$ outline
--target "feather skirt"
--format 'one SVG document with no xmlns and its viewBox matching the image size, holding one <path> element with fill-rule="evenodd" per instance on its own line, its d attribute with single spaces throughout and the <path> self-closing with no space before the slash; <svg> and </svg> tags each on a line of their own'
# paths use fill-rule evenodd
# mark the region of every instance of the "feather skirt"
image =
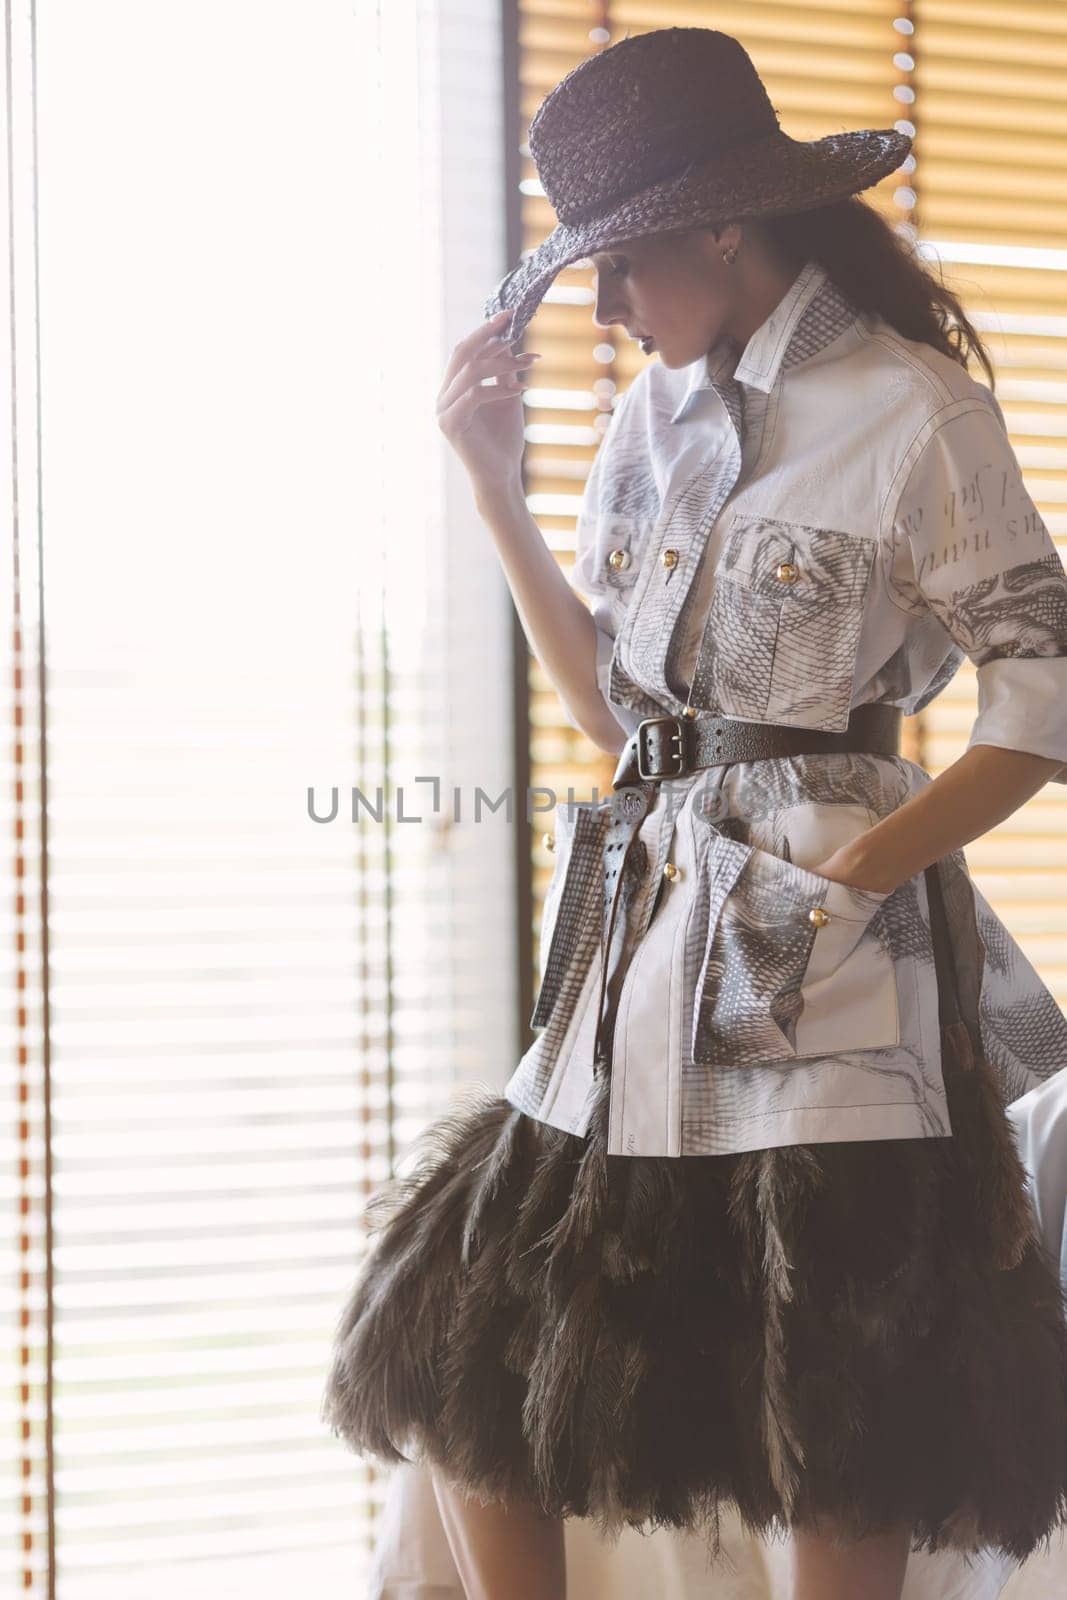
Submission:
<svg viewBox="0 0 1067 1600">
<path fill-rule="evenodd" d="M 757 1537 L 831 1518 L 847 1539 L 909 1523 L 913 1550 L 995 1550 L 1021 1561 L 1067 1522 L 1067 1310 L 1057 1270 L 1039 1236 L 1024 1171 L 993 1072 L 960 1018 L 942 1024 L 943 1063 L 953 1137 L 807 1144 L 696 1158 L 607 1155 L 608 1078 L 603 1077 L 586 1137 L 547 1126 L 477 1085 L 420 1134 L 411 1168 L 378 1188 L 363 1212 L 372 1243 L 338 1321 L 321 1416 L 352 1449 L 386 1463 L 422 1459 L 482 1503 L 523 1497 L 553 1516 L 594 1518 L 602 1535 L 670 1526 L 704 1534 L 712 1560 L 720 1554 L 719 1517 L 726 1504 Z"/>
</svg>

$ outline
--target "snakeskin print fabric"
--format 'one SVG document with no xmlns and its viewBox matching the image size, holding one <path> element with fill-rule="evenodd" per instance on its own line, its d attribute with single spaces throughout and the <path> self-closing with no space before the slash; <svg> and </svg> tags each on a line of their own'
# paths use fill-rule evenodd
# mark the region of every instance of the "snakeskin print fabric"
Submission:
<svg viewBox="0 0 1067 1600">
<path fill-rule="evenodd" d="M 876 701 L 914 714 L 943 692 L 966 657 L 976 666 L 979 705 L 968 742 L 1034 753 L 1051 761 L 1050 782 L 1067 784 L 1067 571 L 1012 451 L 998 400 L 955 361 L 855 306 L 812 260 L 740 352 L 725 338 L 690 368 L 644 367 L 617 405 L 583 494 L 571 584 L 589 601 L 597 631 L 597 683 L 622 730 L 631 734 L 643 717 L 693 712 L 840 731 L 857 705 Z M 926 881 L 922 872 L 884 896 L 824 877 L 819 864 L 924 789 L 931 774 L 904 758 L 840 752 L 735 763 L 664 782 L 642 819 L 612 934 L 609 1151 L 627 1154 L 712 1154 L 827 1140 L 945 1137 L 952 1131 L 941 1066 L 937 988 Z M 504 1090 L 516 1105 L 571 1132 L 584 1133 L 597 1090 L 590 1064 L 604 986 L 604 812 L 591 805 L 557 860 L 543 986 L 532 1021 L 542 1029 Z M 1006 1104 L 1067 1065 L 1067 1019 L 1017 942 L 971 881 L 962 850 L 939 862 L 955 956 Z"/>
</svg>

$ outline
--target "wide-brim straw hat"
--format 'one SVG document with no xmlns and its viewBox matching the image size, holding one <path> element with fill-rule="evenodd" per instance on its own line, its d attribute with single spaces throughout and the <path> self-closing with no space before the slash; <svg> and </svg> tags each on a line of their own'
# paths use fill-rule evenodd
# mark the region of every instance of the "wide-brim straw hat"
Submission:
<svg viewBox="0 0 1067 1600">
<path fill-rule="evenodd" d="M 671 27 L 630 36 L 580 63 L 546 96 L 529 126 L 529 148 L 543 189 L 560 222 L 546 239 L 503 278 L 485 305 L 486 317 L 511 308 L 505 339 L 516 342 L 560 269 L 630 238 L 753 217 L 804 210 L 860 192 L 897 169 L 911 149 L 912 137 L 894 128 L 848 130 L 805 142 L 783 133 L 765 87 L 745 49 L 735 37 L 704 27 Z"/>
</svg>

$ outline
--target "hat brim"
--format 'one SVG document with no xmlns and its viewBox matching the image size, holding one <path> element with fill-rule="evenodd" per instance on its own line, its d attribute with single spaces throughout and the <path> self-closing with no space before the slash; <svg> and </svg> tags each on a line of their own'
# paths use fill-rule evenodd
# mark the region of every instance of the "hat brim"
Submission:
<svg viewBox="0 0 1067 1600">
<path fill-rule="evenodd" d="M 554 278 L 563 268 L 626 239 L 711 224 L 728 218 L 780 214 L 808 209 L 863 191 L 898 169 L 912 147 L 912 136 L 895 129 L 863 129 L 828 135 L 813 141 L 797 141 L 781 131 L 709 161 L 690 165 L 680 175 L 629 196 L 608 212 L 579 224 L 561 223 L 501 281 L 484 305 L 486 319 L 507 308 L 513 312 L 504 339 L 515 343 L 521 336 Z"/>
</svg>

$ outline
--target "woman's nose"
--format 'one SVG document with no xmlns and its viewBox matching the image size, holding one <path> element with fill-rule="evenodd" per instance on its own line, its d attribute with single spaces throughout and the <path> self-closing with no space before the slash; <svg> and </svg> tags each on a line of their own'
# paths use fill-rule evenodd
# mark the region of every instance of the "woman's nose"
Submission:
<svg viewBox="0 0 1067 1600">
<path fill-rule="evenodd" d="M 598 300 L 594 305 L 592 320 L 597 327 L 608 328 L 616 324 L 623 323 L 625 319 L 621 313 L 609 311 Z"/>
</svg>

